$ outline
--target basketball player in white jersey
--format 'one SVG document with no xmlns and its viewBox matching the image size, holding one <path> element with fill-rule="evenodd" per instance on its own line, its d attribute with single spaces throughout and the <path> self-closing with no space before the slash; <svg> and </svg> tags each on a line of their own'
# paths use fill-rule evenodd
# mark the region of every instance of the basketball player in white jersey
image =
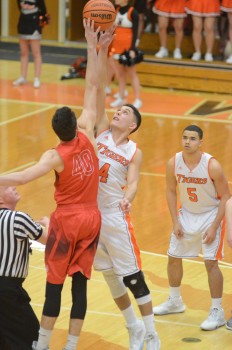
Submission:
<svg viewBox="0 0 232 350">
<path fill-rule="evenodd" d="M 102 216 L 102 225 L 98 247 L 94 263 L 95 269 L 102 272 L 116 303 L 124 316 L 129 333 L 130 341 L 130 350 L 141 350 L 145 338 L 147 350 L 160 350 L 160 342 L 155 327 L 151 296 L 143 275 L 141 268 L 140 252 L 135 239 L 134 232 L 129 213 L 132 202 L 136 194 L 142 157 L 142 152 L 133 141 L 128 139 L 130 134 L 138 129 L 141 123 L 141 115 L 133 105 L 127 104 L 118 109 L 110 123 L 105 112 L 105 89 L 107 78 L 106 73 L 108 47 L 102 47 L 98 55 L 99 85 L 97 99 L 97 119 L 96 129 L 99 163 L 99 188 L 98 203 Z M 127 293 L 127 286 L 135 298 L 142 316 L 142 321 L 138 320 Z"/>
<path fill-rule="evenodd" d="M 160 305 L 153 308 L 154 315 L 163 315 L 173 313 L 185 312 L 185 306 L 182 300 L 180 292 L 180 287 L 183 274 L 182 258 L 193 258 L 198 256 L 201 249 L 204 257 L 205 265 L 207 272 L 212 303 L 208 318 L 199 326 L 204 330 L 214 330 L 226 323 L 223 310 L 221 305 L 223 289 L 223 277 L 218 265 L 218 260 L 223 257 L 223 248 L 224 228 L 223 221 L 225 210 L 225 205 L 230 195 L 227 181 L 219 162 L 210 155 L 202 152 L 200 148 L 202 144 L 203 132 L 197 125 L 190 125 L 185 128 L 182 135 L 182 141 L 183 151 L 178 153 L 168 161 L 166 177 L 167 185 L 167 201 L 173 224 L 173 231 L 171 237 L 168 253 L 169 257 L 168 264 L 168 274 L 170 289 L 170 295 L 168 301 Z M 177 206 L 177 186 L 179 190 L 181 207 L 178 213 Z"/>
</svg>

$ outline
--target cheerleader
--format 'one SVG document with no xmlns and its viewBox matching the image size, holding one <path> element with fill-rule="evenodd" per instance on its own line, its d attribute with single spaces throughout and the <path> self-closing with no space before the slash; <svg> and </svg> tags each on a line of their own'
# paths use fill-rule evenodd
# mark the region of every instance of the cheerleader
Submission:
<svg viewBox="0 0 232 350">
<path fill-rule="evenodd" d="M 112 58 L 111 63 L 113 64 L 115 73 L 118 80 L 119 88 L 119 94 L 116 95 L 116 100 L 109 105 L 114 108 L 117 107 L 121 107 L 125 102 L 125 96 L 127 73 L 130 79 L 134 94 L 134 100 L 132 104 L 138 109 L 142 107 L 142 102 L 140 96 L 141 88 L 139 78 L 137 74 L 135 65 L 127 66 L 119 63 L 119 59 L 121 54 L 125 52 L 126 49 L 129 53 L 131 59 L 135 58 L 136 52 L 136 41 L 138 37 L 138 32 L 139 18 L 138 13 L 133 7 L 129 5 L 129 0 L 115 0 L 116 10 L 117 12 L 116 17 L 116 21 L 117 26 L 115 32 L 115 36 L 112 43 L 111 48 L 110 55 Z"/>
<path fill-rule="evenodd" d="M 42 26 L 40 22 L 40 16 L 46 16 L 46 6 L 44 0 L 30 0 L 26 1 L 18 0 L 18 7 L 20 11 L 20 15 L 18 25 L 18 29 L 20 50 L 21 72 L 21 77 L 14 81 L 12 85 L 17 86 L 22 85 L 26 83 L 27 72 L 28 68 L 29 57 L 30 47 L 33 55 L 35 70 L 34 85 L 35 89 L 40 87 L 40 77 L 42 64 L 41 49 L 40 45 L 42 29 Z"/>
<path fill-rule="evenodd" d="M 221 9 L 222 11 L 227 13 L 229 25 L 229 39 L 232 45 L 232 0 L 222 0 Z M 232 54 L 226 59 L 226 63 L 231 64 L 232 64 Z"/>
<path fill-rule="evenodd" d="M 193 24 L 193 42 L 195 51 L 192 57 L 192 61 L 200 61 L 201 57 L 202 31 L 204 30 L 206 46 L 206 52 L 204 58 L 206 62 L 213 62 L 213 57 L 212 53 L 214 42 L 215 36 L 214 29 L 215 25 L 216 17 L 220 16 L 220 0 L 186 0 L 186 12 L 192 16 Z"/>
<path fill-rule="evenodd" d="M 173 24 L 175 31 L 175 49 L 173 53 L 174 59 L 182 59 L 181 49 L 181 45 L 183 38 L 183 28 L 184 18 L 188 16 L 185 11 L 185 0 L 157 0 L 153 8 L 153 12 L 157 14 L 158 16 L 159 37 L 161 46 L 159 50 L 155 55 L 156 58 L 163 58 L 169 56 L 167 45 L 167 40 L 168 36 L 167 31 L 169 20 L 171 17 L 173 20 Z"/>
</svg>

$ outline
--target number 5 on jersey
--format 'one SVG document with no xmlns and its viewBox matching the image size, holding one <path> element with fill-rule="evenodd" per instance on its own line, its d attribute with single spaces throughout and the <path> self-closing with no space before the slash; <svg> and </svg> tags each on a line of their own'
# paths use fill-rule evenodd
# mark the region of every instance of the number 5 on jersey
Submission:
<svg viewBox="0 0 232 350">
<path fill-rule="evenodd" d="M 187 188 L 187 191 L 189 196 L 189 200 L 192 202 L 198 202 L 198 198 L 196 193 L 194 192 L 196 192 L 196 188 Z"/>
</svg>

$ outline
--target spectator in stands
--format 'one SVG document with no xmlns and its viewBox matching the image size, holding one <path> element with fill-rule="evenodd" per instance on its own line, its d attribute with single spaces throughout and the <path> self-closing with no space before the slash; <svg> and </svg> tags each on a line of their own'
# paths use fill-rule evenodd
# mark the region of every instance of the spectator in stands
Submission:
<svg viewBox="0 0 232 350">
<path fill-rule="evenodd" d="M 186 9 L 187 13 L 191 15 L 193 20 L 193 42 L 195 51 L 192 57 L 192 61 L 199 61 L 201 58 L 202 31 L 204 30 L 206 46 L 206 52 L 204 58 L 206 62 L 213 62 L 213 54 L 212 54 L 215 36 L 214 27 L 215 29 L 215 23 L 216 17 L 220 16 L 220 0 L 186 0 Z"/>
<path fill-rule="evenodd" d="M 175 0 L 177 1 L 169 0 L 157 0 L 154 5 L 153 10 L 158 16 L 158 22 L 159 34 L 160 42 L 161 46 L 159 50 L 155 55 L 156 58 L 164 58 L 169 56 L 167 45 L 168 34 L 167 31 L 170 17 L 173 19 L 173 24 L 175 31 L 175 49 L 173 53 L 173 59 L 182 59 L 181 49 L 181 45 L 183 38 L 184 33 L 183 29 L 184 19 L 187 15 L 185 11 L 185 0 Z"/>
</svg>

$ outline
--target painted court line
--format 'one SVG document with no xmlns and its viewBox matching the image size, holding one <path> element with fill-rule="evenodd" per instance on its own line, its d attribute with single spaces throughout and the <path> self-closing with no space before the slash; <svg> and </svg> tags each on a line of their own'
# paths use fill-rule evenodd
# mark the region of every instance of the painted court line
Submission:
<svg viewBox="0 0 232 350">
<path fill-rule="evenodd" d="M 6 125 L 14 122 L 17 121 L 30 117 L 35 114 L 50 110 L 51 109 L 55 107 L 51 105 L 50 106 L 39 109 L 22 115 L 5 121 L 1 122 L 0 121 L 0 126 Z"/>
<path fill-rule="evenodd" d="M 169 324 L 170 325 L 182 327 L 186 327 L 197 328 L 199 329 L 199 324 L 189 323 L 185 322 L 181 322 L 173 321 L 165 319 L 160 319 L 160 317 L 156 317 L 155 319 L 155 323 Z M 91 310 L 87 310 L 88 315 L 89 314 L 103 316 L 121 318 L 123 317 L 122 314 L 115 313 L 111 312 L 95 311 Z M 44 305 L 44 304 L 30 302 L 33 307 L 38 307 L 42 309 Z M 61 306 L 61 310 L 70 312 L 70 306 L 68 307 Z M 221 327 L 220 330 L 222 332 L 226 332 L 228 335 L 228 330 L 225 328 Z"/>
<path fill-rule="evenodd" d="M 142 111 L 143 118 L 144 117 L 160 118 L 167 119 L 188 120 L 193 121 L 191 120 L 198 121 L 205 121 L 215 123 L 228 124 L 232 124 L 232 120 L 228 119 L 215 119 L 208 117 L 208 118 L 194 115 L 190 116 L 185 114 L 186 115 L 179 115 L 161 114 L 145 112 Z M 45 107 L 45 110 L 49 109 L 62 106 L 62 104 L 54 104 L 35 102 L 28 101 L 24 101 L 9 99 L 0 99 L 0 101 L 16 103 L 21 103 L 33 105 L 48 105 L 47 109 Z M 0 123 L 0 126 L 4 125 L 8 122 L 9 123 L 25 118 L 30 116 L 34 113 L 32 112 L 22 116 L 14 118 L 11 120 L 4 122 Z M 79 105 L 73 106 L 70 105 L 71 108 L 76 108 L 74 109 L 82 110 L 83 106 L 77 106 Z M 113 109 L 106 109 L 107 114 L 108 113 L 113 113 L 116 111 Z M 42 109 L 38 111 L 43 111 L 43 109 Z"/>
</svg>

